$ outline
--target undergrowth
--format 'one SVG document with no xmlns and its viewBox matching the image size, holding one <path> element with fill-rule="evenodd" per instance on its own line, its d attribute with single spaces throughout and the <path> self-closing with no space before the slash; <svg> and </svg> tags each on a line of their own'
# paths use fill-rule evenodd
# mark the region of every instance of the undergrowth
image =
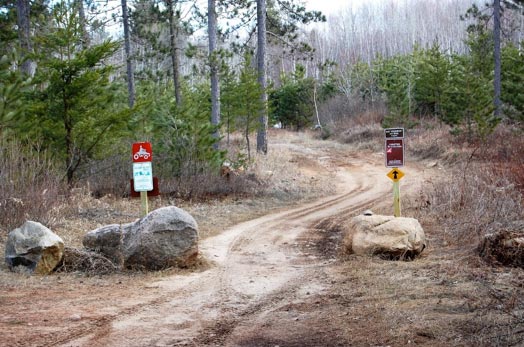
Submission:
<svg viewBox="0 0 524 347">
<path fill-rule="evenodd" d="M 0 159 L 0 228 L 2 237 L 9 231 L 21 225 L 28 219 L 40 222 L 48 226 L 53 226 L 58 214 L 56 210 L 66 198 L 66 190 L 63 183 L 63 176 L 45 151 L 34 144 L 30 146 L 17 141 L 2 140 L 1 144 Z"/>
<path fill-rule="evenodd" d="M 460 245 L 467 249 L 477 249 L 481 254 L 501 253 L 501 249 L 494 253 L 485 249 L 485 239 L 490 238 L 501 239 L 511 235 L 515 238 L 524 236 L 524 150 L 524 141 L 522 134 L 509 127 L 500 127 L 484 141 L 454 144 L 434 158 L 442 160 L 449 167 L 447 175 L 443 175 L 425 187 L 417 200 L 419 217 L 425 219 L 435 221 L 444 231 L 444 235 L 450 244 Z M 515 265 L 523 261 L 516 259 Z M 458 140 L 449 138 L 450 142 Z M 511 248 L 507 252 L 515 252 Z"/>
</svg>

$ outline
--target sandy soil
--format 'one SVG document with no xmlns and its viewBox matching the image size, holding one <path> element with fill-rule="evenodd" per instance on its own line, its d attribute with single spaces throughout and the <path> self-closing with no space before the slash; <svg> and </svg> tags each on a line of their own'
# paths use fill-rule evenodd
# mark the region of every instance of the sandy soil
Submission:
<svg viewBox="0 0 524 347">
<path fill-rule="evenodd" d="M 336 194 L 310 203 L 272 213 L 234 226 L 201 241 L 200 248 L 205 264 L 197 271 L 168 271 L 150 274 L 122 274 L 102 277 L 54 276 L 18 280 L 22 285 L 0 288 L 0 346 L 347 346 L 377 346 L 522 345 L 524 338 L 524 272 L 519 269 L 492 269 L 481 263 L 471 254 L 444 244 L 436 226 L 426 226 L 430 245 L 423 257 L 411 262 L 398 262 L 342 255 L 339 249 L 341 237 L 340 222 L 367 209 L 384 209 L 391 194 L 391 186 L 380 156 L 347 153 L 336 158 L 317 148 L 307 152 L 310 163 L 301 168 L 312 174 L 329 169 L 335 173 Z M 420 169 L 407 167 L 403 190 L 416 192 L 422 181 L 433 174 Z"/>
</svg>

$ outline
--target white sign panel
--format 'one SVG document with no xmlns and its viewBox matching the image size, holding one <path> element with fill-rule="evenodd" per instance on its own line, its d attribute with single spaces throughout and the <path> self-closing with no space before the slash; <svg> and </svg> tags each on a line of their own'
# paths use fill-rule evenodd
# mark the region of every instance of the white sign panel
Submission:
<svg viewBox="0 0 524 347">
<path fill-rule="evenodd" d="M 153 185 L 152 162 L 141 162 L 139 163 L 133 163 L 133 174 L 134 190 L 138 192 L 143 191 L 153 191 Z"/>
</svg>

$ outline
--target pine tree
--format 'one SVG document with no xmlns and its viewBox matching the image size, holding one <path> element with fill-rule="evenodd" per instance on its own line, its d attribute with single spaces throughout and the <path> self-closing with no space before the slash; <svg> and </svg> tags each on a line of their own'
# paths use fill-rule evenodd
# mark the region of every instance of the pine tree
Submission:
<svg viewBox="0 0 524 347">
<path fill-rule="evenodd" d="M 131 51 L 131 35 L 129 25 L 129 15 L 128 11 L 127 0 L 121 0 L 122 16 L 123 27 L 124 35 L 124 47 L 126 58 L 126 72 L 128 91 L 128 107 L 133 108 L 135 101 L 135 89 L 134 72 L 133 61 Z"/>
<path fill-rule="evenodd" d="M 524 125 L 524 93 L 522 93 L 522 87 L 524 84 L 524 57 L 522 54 L 520 49 L 512 45 L 507 45 L 502 52 L 502 100 L 506 106 L 506 115 L 512 120 L 520 122 L 522 127 Z"/>
<path fill-rule="evenodd" d="M 216 0 L 208 0 L 208 32 L 209 54 L 210 75 L 211 93 L 211 123 L 215 126 L 217 130 L 215 134 L 215 138 L 220 138 L 219 128 L 220 120 L 220 96 L 219 73 L 217 45 L 217 23 Z M 218 141 L 215 146 L 218 147 Z"/>
<path fill-rule="evenodd" d="M 27 91 L 29 85 L 31 80 L 16 70 L 11 69 L 12 63 L 18 61 L 18 57 L 13 53 L 10 55 L 3 55 L 0 59 L 0 138 L 4 137 L 5 135 L 13 132 L 21 122 L 27 107 L 27 105 L 23 100 L 23 93 Z"/>
<path fill-rule="evenodd" d="M 30 96 L 30 100 L 36 100 L 32 104 L 33 117 L 28 120 L 27 126 L 48 144 L 56 154 L 64 159 L 67 182 L 71 185 L 74 181 L 76 173 L 81 164 L 98 153 L 111 138 L 115 138 L 115 131 L 125 128 L 126 113 L 115 109 L 118 104 L 114 85 L 110 83 L 109 78 L 114 69 L 109 65 L 101 64 L 116 51 L 118 45 L 110 41 L 84 48 L 82 33 L 75 7 L 62 2 L 55 5 L 53 9 L 53 31 L 41 38 L 42 45 L 38 68 L 35 77 L 35 83 L 40 84 Z"/>
<path fill-rule="evenodd" d="M 416 77 L 414 90 L 417 113 L 423 116 L 425 115 L 434 116 L 439 119 L 442 115 L 442 105 L 445 101 L 445 95 L 449 87 L 449 77 L 450 65 L 449 58 L 441 52 L 439 44 L 434 44 L 431 48 L 420 52 L 419 57 L 416 61 L 415 72 Z"/>
<path fill-rule="evenodd" d="M 470 56 L 454 56 L 454 63 L 451 70 L 450 83 L 454 89 L 449 95 L 443 115 L 444 121 L 455 126 L 455 133 L 465 132 L 469 141 L 475 138 L 484 139 L 495 128 L 498 123 L 498 118 L 494 117 L 493 110 L 493 85 L 490 79 L 485 77 L 478 71 L 476 62 L 477 58 Z"/>
<path fill-rule="evenodd" d="M 237 75 L 233 69 L 231 69 L 229 65 L 224 64 L 221 73 L 221 99 L 222 121 L 226 129 L 226 142 L 228 147 L 230 144 L 230 136 L 233 131 L 237 130 L 237 119 L 239 116 L 238 111 L 240 98 L 238 94 L 239 90 L 238 86 Z"/>
<path fill-rule="evenodd" d="M 378 62 L 375 66 L 375 74 L 377 77 L 378 88 L 385 94 L 389 111 L 389 115 L 384 118 L 383 126 L 387 127 L 396 126 L 402 126 L 408 128 L 413 127 L 415 124 L 412 119 L 416 106 L 414 94 L 415 82 L 415 71 L 414 54 L 403 56 L 397 56 Z"/>
<path fill-rule="evenodd" d="M 210 87 L 208 82 L 187 88 L 184 92 L 186 100 L 180 108 L 172 97 L 166 93 L 156 96 L 157 101 L 162 110 L 152 119 L 153 129 L 152 134 L 158 156 L 164 158 L 159 165 L 160 172 L 167 176 L 183 179 L 214 171 L 223 163 L 225 152 L 213 149 L 218 139 L 213 135 L 217 128 L 211 124 L 209 116 L 210 104 Z"/>
<path fill-rule="evenodd" d="M 280 121 L 284 127 L 294 127 L 298 131 L 311 124 L 311 121 L 314 115 L 314 79 L 305 77 L 305 68 L 298 64 L 296 72 L 290 76 L 283 78 L 283 85 L 279 88 L 273 91 L 270 96 L 272 118 L 276 121 Z"/>
</svg>

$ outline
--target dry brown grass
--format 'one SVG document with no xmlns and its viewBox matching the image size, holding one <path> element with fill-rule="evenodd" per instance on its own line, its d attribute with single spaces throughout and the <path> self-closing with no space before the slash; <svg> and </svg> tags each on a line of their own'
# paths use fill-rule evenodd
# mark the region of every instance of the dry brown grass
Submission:
<svg viewBox="0 0 524 347">
<path fill-rule="evenodd" d="M 504 229 L 511 228 L 513 223 L 524 219 L 522 200 L 522 196 L 519 191 L 514 189 L 515 185 L 505 177 L 491 177 L 485 173 L 490 169 L 485 166 L 471 165 L 468 171 L 456 170 L 444 181 L 438 181 L 426 189 L 426 198 L 419 202 L 425 205 L 421 206 L 422 212 L 429 218 L 434 218 L 444 229 L 450 240 L 456 243 L 468 240 L 468 244 L 475 246 L 483 236 Z"/>
<path fill-rule="evenodd" d="M 338 135 L 339 142 L 340 141 L 347 144 L 351 144 L 354 149 L 359 151 L 366 150 L 370 150 L 375 152 L 382 151 L 384 146 L 384 129 L 377 123 L 371 123 L 373 124 L 356 125 L 352 126 Z"/>
<path fill-rule="evenodd" d="M 56 272 L 81 272 L 90 275 L 102 275 L 116 273 L 119 269 L 119 267 L 109 259 L 99 253 L 68 247 L 64 248 L 64 255 L 63 260 Z"/>
<path fill-rule="evenodd" d="M 460 345 L 465 346 L 479 345 L 494 346 L 506 346 L 519 345 L 524 339 L 524 324 L 522 290 L 518 285 L 524 278 L 522 271 L 506 270 L 494 272 L 488 271 L 481 265 L 477 265 L 469 258 L 454 252 L 431 249 L 422 258 L 412 262 L 391 262 L 376 258 L 350 257 L 340 269 L 341 275 L 349 284 L 339 289 L 337 294 L 341 296 L 340 301 L 347 302 L 349 316 L 359 322 L 366 321 L 373 327 L 374 334 L 370 337 L 369 326 L 358 324 L 350 325 L 352 340 L 356 345 L 365 345 L 373 340 L 374 344 L 436 346 Z"/>
<path fill-rule="evenodd" d="M 51 226 L 55 225 L 57 214 L 57 208 L 65 199 L 65 189 L 62 182 L 63 177 L 58 168 L 54 165 L 45 151 L 40 149 L 35 145 L 27 145 L 17 141 L 0 140 L 1 149 L 0 153 L 0 239 L 4 238 L 8 231 L 19 226 L 29 219 Z"/>
<path fill-rule="evenodd" d="M 439 172 L 437 178 L 427 183 L 416 198 L 412 202 L 412 207 L 419 217 L 439 224 L 443 229 L 450 243 L 467 245 L 466 248 L 475 248 L 486 235 L 505 230 L 523 233 L 515 224 L 524 220 L 524 200 L 521 187 L 524 183 L 521 177 L 524 173 L 524 152 L 520 149 L 524 147 L 524 139 L 520 135 L 502 127 L 484 142 L 468 143 L 452 143 L 456 140 L 443 129 L 435 129 L 431 134 L 436 141 L 428 141 L 424 150 L 424 140 L 416 139 L 411 146 L 422 148 L 418 153 L 419 157 L 440 161 L 439 166 L 448 168 Z M 441 137 L 433 136 L 440 133 Z"/>
<path fill-rule="evenodd" d="M 449 152 L 454 153 L 457 149 L 451 146 L 453 140 L 449 127 L 441 124 L 432 125 L 427 128 L 420 128 L 410 129 L 406 131 L 406 137 L 405 144 L 407 153 L 409 160 L 443 160 L 449 156 L 454 156 Z"/>
</svg>

